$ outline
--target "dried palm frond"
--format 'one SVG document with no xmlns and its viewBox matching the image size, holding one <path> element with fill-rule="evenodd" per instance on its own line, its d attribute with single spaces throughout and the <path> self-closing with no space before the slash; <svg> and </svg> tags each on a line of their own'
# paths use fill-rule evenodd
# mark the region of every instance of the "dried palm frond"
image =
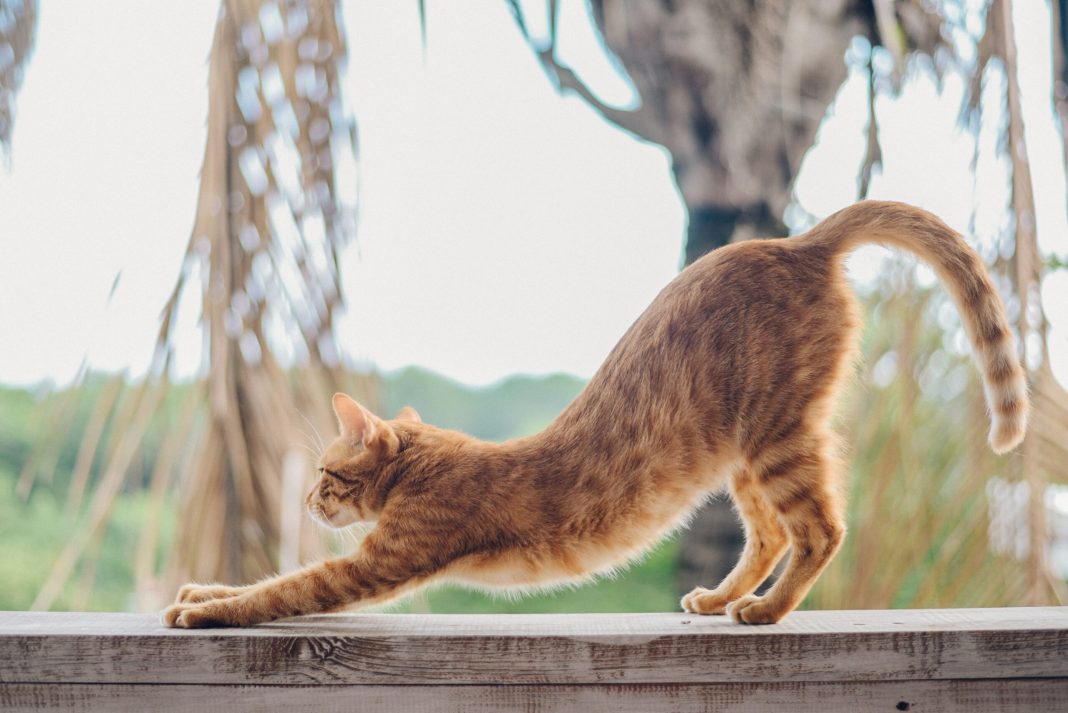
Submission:
<svg viewBox="0 0 1068 713">
<path fill-rule="evenodd" d="M 1051 0 L 1051 17 L 1053 72 L 1052 82 L 1053 86 L 1052 96 L 1061 130 L 1064 163 L 1068 167 L 1068 0 Z"/>
<path fill-rule="evenodd" d="M 182 579 L 246 582 L 277 570 L 282 513 L 301 504 L 281 500 L 283 463 L 308 443 L 307 424 L 318 430 L 327 429 L 329 394 L 345 386 L 334 333 L 334 318 L 342 303 L 338 251 L 355 236 L 355 126 L 343 107 L 340 83 L 346 47 L 334 0 L 223 0 L 210 56 L 208 128 L 196 217 L 179 278 L 163 311 L 153 363 L 135 395 L 136 411 L 114 422 L 111 432 L 123 447 L 112 448 L 103 477 L 96 483 L 90 517 L 63 552 L 33 607 L 48 608 L 103 525 L 120 486 L 131 476 L 131 457 L 143 443 L 146 423 L 156 415 L 162 399 L 174 390 L 172 361 L 177 345 L 180 306 L 195 294 L 200 306 L 203 364 L 202 376 L 181 394 L 180 414 L 168 423 L 149 482 L 151 517 L 138 554 L 136 572 L 142 607 L 157 607 L 160 593 Z M 173 480 L 181 487 L 177 531 L 161 583 L 155 559 L 160 513 Z M 308 536 L 286 546 L 308 556 L 319 550 L 318 537 Z M 85 453 L 93 452 L 96 428 L 86 434 Z"/>
<path fill-rule="evenodd" d="M 15 111 L 15 100 L 22 83 L 26 65 L 33 48 L 37 18 L 37 7 L 36 0 L 0 0 L 0 152 L 9 158 L 10 154 Z"/>
<path fill-rule="evenodd" d="M 197 218 L 187 257 L 201 263 L 204 325 L 210 353 L 207 386 L 209 425 L 190 475 L 183 483 L 182 523 L 200 521 L 201 526 L 182 529 L 177 543 L 179 577 L 247 581 L 275 568 L 280 506 L 281 464 L 300 437 L 302 412 L 321 411 L 329 391 L 339 389 L 339 360 L 332 333 L 334 313 L 341 299 L 336 252 L 353 234 L 352 214 L 344 210 L 338 192 L 335 158 L 355 145 L 353 124 L 345 119 L 340 104 L 339 65 L 345 49 L 333 2 L 279 3 L 256 0 L 229 0 L 220 14 L 211 60 L 209 125 Z M 307 365 L 299 383 L 292 383 L 286 366 Z M 168 311 L 175 305 L 185 280 L 181 280 Z M 205 506 L 214 517 L 202 518 Z"/>
<path fill-rule="evenodd" d="M 1017 320 L 1016 331 L 1032 385 L 1047 389 L 1036 402 L 1031 418 L 1031 432 L 1022 444 L 1019 477 L 1028 484 L 1029 496 L 1028 518 L 1029 528 L 1029 583 L 1025 603 L 1036 605 L 1049 602 L 1053 594 L 1050 590 L 1051 578 L 1046 557 L 1049 537 L 1046 514 L 1046 491 L 1051 475 L 1039 462 L 1040 445 L 1033 432 L 1048 429 L 1046 421 L 1057 417 L 1057 410 L 1068 406 L 1068 402 L 1057 403 L 1057 394 L 1064 394 L 1064 389 L 1054 390 L 1050 380 L 1039 379 L 1039 372 L 1047 362 L 1048 325 L 1039 296 L 1043 270 L 1037 243 L 1035 206 L 1022 111 L 1011 0 L 993 0 L 988 11 L 988 33 L 992 33 L 992 54 L 1001 60 L 1006 79 L 1007 139 L 1006 146 L 1012 169 L 1012 208 L 1014 220 L 1014 244 L 1011 275 L 1015 296 Z M 1061 456 L 1068 457 L 1068 442 L 1061 449 Z"/>
</svg>

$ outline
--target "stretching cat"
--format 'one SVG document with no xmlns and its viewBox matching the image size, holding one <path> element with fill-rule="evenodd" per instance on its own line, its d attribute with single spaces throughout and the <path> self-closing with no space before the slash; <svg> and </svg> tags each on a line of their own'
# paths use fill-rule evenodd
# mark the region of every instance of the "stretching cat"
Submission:
<svg viewBox="0 0 1068 713">
<path fill-rule="evenodd" d="M 681 601 L 687 612 L 731 615 L 738 623 L 776 623 L 797 606 L 842 543 L 844 501 L 829 423 L 833 401 L 853 362 L 860 323 L 858 306 L 843 274 L 844 255 L 862 243 L 879 242 L 910 250 L 934 267 L 957 303 L 981 370 L 992 423 L 989 440 L 994 452 L 1003 453 L 1022 441 L 1029 407 L 1026 385 L 1002 304 L 980 259 L 961 237 L 933 215 L 905 204 L 869 201 L 841 210 L 803 235 L 789 239 L 742 242 L 715 251 L 688 267 L 662 291 L 621 340 L 583 392 L 540 434 L 498 445 L 424 424 L 409 407 L 391 421 L 381 420 L 342 393 L 332 399 L 342 435 L 320 457 L 318 483 L 306 499 L 313 518 L 338 529 L 360 521 L 377 523 L 355 553 L 245 587 L 185 585 L 162 617 L 168 627 L 246 626 L 283 617 L 384 602 L 432 581 L 446 579 L 485 587 L 532 588 L 579 580 L 625 565 L 682 524 L 712 491 L 728 485 L 746 526 L 746 545 L 736 568 L 713 590 L 697 588 Z M 780 578 L 763 597 L 752 595 L 790 546 L 793 552 Z"/>
</svg>

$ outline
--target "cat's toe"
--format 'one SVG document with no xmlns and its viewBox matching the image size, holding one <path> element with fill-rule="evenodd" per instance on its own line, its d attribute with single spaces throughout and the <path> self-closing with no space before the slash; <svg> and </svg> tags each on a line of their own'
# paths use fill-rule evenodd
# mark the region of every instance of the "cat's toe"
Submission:
<svg viewBox="0 0 1068 713">
<path fill-rule="evenodd" d="M 201 590 L 205 588 L 203 585 L 192 583 L 184 584 L 179 590 L 175 598 L 175 603 L 185 603 L 191 601 L 194 596 Z"/>
<path fill-rule="evenodd" d="M 696 587 L 682 598 L 680 604 L 683 610 L 689 613 L 698 613 L 696 609 L 693 606 L 693 602 L 696 596 L 709 591 L 707 589 L 700 587 Z"/>
<path fill-rule="evenodd" d="M 723 615 L 729 602 L 727 598 L 716 591 L 698 587 L 685 596 L 682 601 L 682 607 L 687 612 L 705 615 Z"/>
<path fill-rule="evenodd" d="M 747 595 L 727 605 L 727 611 L 736 623 L 754 625 L 776 624 L 787 613 L 776 607 L 772 607 L 765 598 L 754 595 Z"/>
<path fill-rule="evenodd" d="M 208 602 L 213 600 L 233 597 L 242 593 L 243 589 L 239 587 L 233 587 L 222 585 L 200 585 L 192 583 L 182 586 L 179 590 L 174 603 L 191 604 Z"/>
<path fill-rule="evenodd" d="M 190 629 L 195 628 L 204 628 L 216 625 L 210 618 L 206 617 L 201 609 L 192 608 L 185 610 L 179 614 L 176 623 L 177 627 Z"/>
<path fill-rule="evenodd" d="M 179 617 L 185 609 L 185 606 L 181 604 L 175 604 L 163 610 L 160 615 L 161 623 L 165 626 L 171 628 L 180 628 Z"/>
<path fill-rule="evenodd" d="M 162 613 L 161 618 L 164 625 L 173 628 L 203 628 L 230 625 L 209 606 L 190 604 L 178 604 L 170 607 Z"/>
<path fill-rule="evenodd" d="M 185 601 L 188 603 L 199 603 L 228 598 L 236 595 L 232 588 L 219 586 L 214 587 L 203 587 L 189 594 Z"/>
</svg>

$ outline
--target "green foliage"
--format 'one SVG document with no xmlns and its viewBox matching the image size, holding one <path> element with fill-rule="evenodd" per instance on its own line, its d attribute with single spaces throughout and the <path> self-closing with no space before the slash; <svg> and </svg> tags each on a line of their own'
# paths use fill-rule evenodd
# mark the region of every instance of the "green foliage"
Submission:
<svg viewBox="0 0 1068 713">
<path fill-rule="evenodd" d="M 0 468 L 0 583 L 0 610 L 21 610 L 29 608 L 65 542 L 75 529 L 76 521 L 65 514 L 62 501 L 47 489 L 37 490 L 27 502 L 22 502 L 15 494 L 15 477 L 10 471 Z M 127 610 L 133 608 L 133 557 L 147 513 L 145 493 L 119 496 L 100 546 L 101 557 L 97 560 L 92 582 L 87 582 L 84 569 L 75 580 L 76 584 L 61 595 L 54 609 Z M 164 557 L 173 529 L 173 517 L 169 511 L 164 514 L 165 520 L 157 556 Z"/>
<path fill-rule="evenodd" d="M 576 377 L 560 374 L 542 377 L 512 376 L 493 385 L 481 388 L 467 387 L 432 372 L 413 367 L 382 377 L 382 416 L 390 417 L 405 405 L 415 406 L 425 422 L 444 428 L 460 430 L 483 439 L 501 441 L 530 434 L 542 429 L 581 391 L 586 382 Z"/>
<path fill-rule="evenodd" d="M 28 462 L 33 464 L 33 489 L 46 489 L 59 500 L 65 497 L 86 429 L 110 382 L 123 377 L 101 374 L 89 374 L 78 390 L 68 388 L 49 393 L 42 388 L 24 389 L 0 386 L 0 470 L 20 475 Z M 174 422 L 188 385 L 176 385 L 171 390 L 149 427 L 144 442 L 131 468 L 135 475 L 127 481 L 131 493 L 147 485 L 145 480 L 152 471 L 160 443 L 167 428 Z M 129 407 L 133 390 L 129 385 L 121 384 L 119 393 L 103 428 L 101 443 L 108 443 L 115 417 Z M 87 491 L 91 491 L 107 453 L 102 448 L 96 450 Z"/>
<path fill-rule="evenodd" d="M 33 393 L 27 390 L 4 387 L 0 387 L 0 470 L 17 474 L 29 456 L 32 445 L 30 427 L 33 417 L 35 402 Z"/>
</svg>

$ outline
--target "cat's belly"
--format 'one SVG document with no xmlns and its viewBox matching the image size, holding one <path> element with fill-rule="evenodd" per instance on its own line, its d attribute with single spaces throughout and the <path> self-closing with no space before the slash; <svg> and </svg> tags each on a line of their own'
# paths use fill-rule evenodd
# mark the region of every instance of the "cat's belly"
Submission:
<svg viewBox="0 0 1068 713">
<path fill-rule="evenodd" d="M 490 555 L 480 555 L 456 564 L 447 574 L 447 578 L 460 583 L 495 589 L 541 589 L 587 581 L 598 575 L 611 573 L 638 559 L 668 535 L 684 525 L 711 492 L 720 487 L 733 471 L 731 466 L 720 466 L 700 480 L 682 483 L 673 492 L 665 492 L 636 508 L 604 532 L 568 544 L 552 541 L 524 548 L 514 548 Z"/>
</svg>

